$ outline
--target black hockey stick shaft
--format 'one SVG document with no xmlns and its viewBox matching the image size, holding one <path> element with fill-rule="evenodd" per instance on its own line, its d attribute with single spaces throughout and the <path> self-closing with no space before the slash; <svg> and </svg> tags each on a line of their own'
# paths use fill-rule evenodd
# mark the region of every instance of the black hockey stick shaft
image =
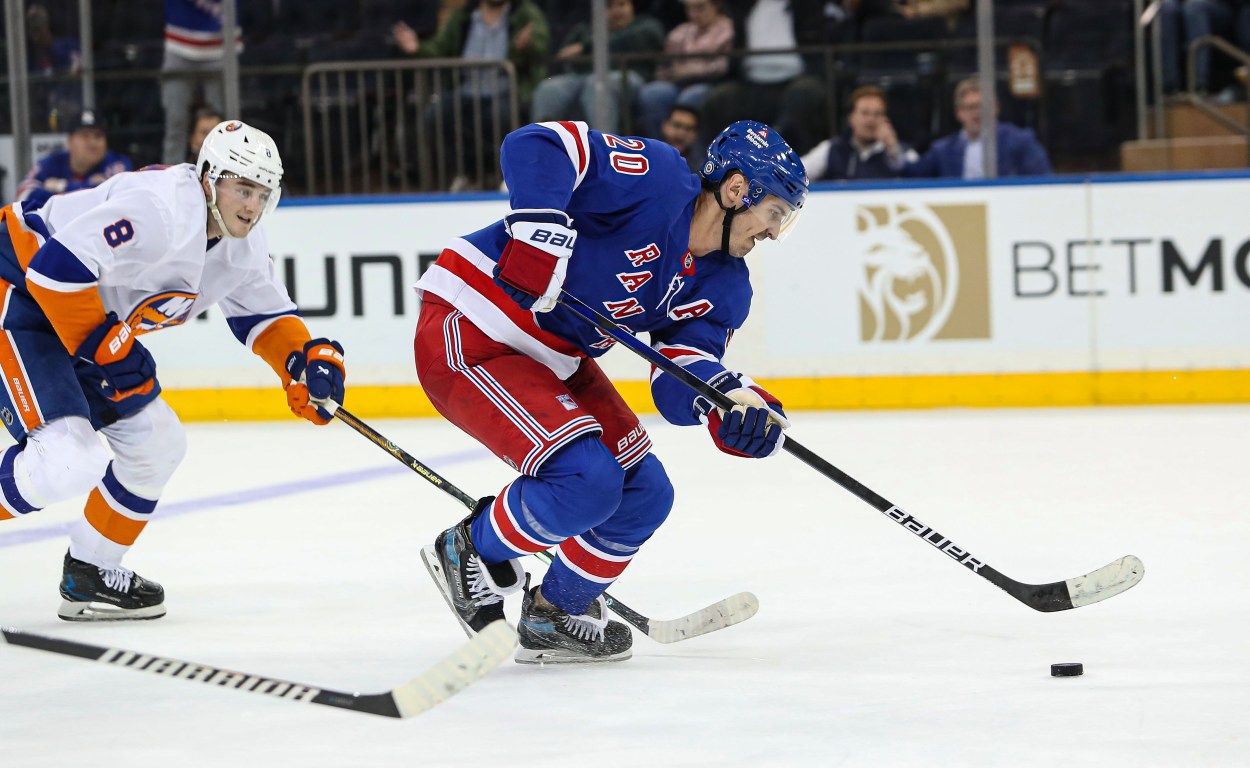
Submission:
<svg viewBox="0 0 1250 768">
<path fill-rule="evenodd" d="M 503 622 L 495 622 L 450 655 L 419 676 L 389 691 L 369 694 L 331 690 L 304 684 L 224 669 L 203 663 L 183 661 L 125 649 L 112 648 L 27 632 L 0 626 L 0 638 L 8 644 L 70 656 L 124 668 L 226 688 L 261 694 L 288 701 L 321 705 L 392 718 L 416 716 L 466 687 L 511 655 L 516 641 L 515 632 Z"/>
<path fill-rule="evenodd" d="M 393 701 L 388 694 L 364 695 L 323 690 L 303 684 L 251 675 L 222 669 L 205 664 L 179 661 L 156 656 L 35 634 L 9 628 L 0 628 L 0 633 L 9 644 L 31 648 L 113 665 L 232 688 L 238 688 L 292 701 L 304 701 L 391 717 L 400 717 Z"/>
<path fill-rule="evenodd" d="M 336 417 L 386 451 L 399 461 L 472 511 L 476 508 L 478 500 L 463 491 L 364 422 L 340 406 L 335 413 Z M 610 609 L 633 626 L 645 633 L 649 632 L 650 618 L 639 613 L 605 592 L 603 596 Z M 552 557 L 546 552 L 539 552 L 534 555 L 546 564 L 552 563 Z"/>
<path fill-rule="evenodd" d="M 1068 580 L 1040 585 L 1024 584 L 1004 575 L 946 537 L 918 520 L 787 435 L 782 448 L 957 562 L 1002 589 L 1014 598 L 1039 611 L 1048 612 L 1069 609 L 1085 603 L 1074 603 Z M 592 307 L 565 291 L 560 303 L 580 317 L 666 373 L 672 375 L 722 410 L 729 410 L 739 404 L 683 367 L 665 357 Z M 1141 578 L 1141 570 L 1134 572 L 1136 578 L 1128 587 Z M 1132 558 L 1139 568 L 1141 563 Z"/>
</svg>

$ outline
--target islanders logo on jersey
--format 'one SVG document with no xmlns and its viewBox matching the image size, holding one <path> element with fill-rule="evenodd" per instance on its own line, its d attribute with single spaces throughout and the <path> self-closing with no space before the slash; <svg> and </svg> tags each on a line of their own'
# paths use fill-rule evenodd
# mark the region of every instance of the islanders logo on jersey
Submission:
<svg viewBox="0 0 1250 768">
<path fill-rule="evenodd" d="M 862 342 L 921 342 L 937 339 L 982 339 L 990 337 L 987 218 L 985 205 L 896 205 L 860 206 L 856 209 L 856 251 L 860 254 L 859 285 Z"/>
<path fill-rule="evenodd" d="M 127 323 L 136 335 L 147 333 L 183 324 L 190 315 L 190 311 L 198 295 L 193 293 L 171 290 L 152 295 L 141 301 L 128 316 Z"/>
</svg>

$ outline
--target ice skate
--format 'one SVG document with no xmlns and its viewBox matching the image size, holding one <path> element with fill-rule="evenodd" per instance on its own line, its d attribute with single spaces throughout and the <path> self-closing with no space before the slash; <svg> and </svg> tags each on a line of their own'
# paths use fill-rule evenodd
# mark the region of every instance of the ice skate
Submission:
<svg viewBox="0 0 1250 768">
<path fill-rule="evenodd" d="M 62 600 L 57 616 L 66 621 L 114 621 L 155 619 L 165 615 L 164 592 L 160 584 L 143 578 L 126 568 L 105 569 L 74 558 L 67 552 L 65 557 L 60 592 Z"/>
<path fill-rule="evenodd" d="M 583 615 L 570 615 L 553 606 L 539 607 L 535 605 L 535 596 L 540 587 L 529 589 L 527 581 L 518 631 L 519 646 L 516 655 L 516 662 L 530 664 L 567 663 L 589 663 L 623 661 L 632 657 L 632 633 L 625 624 L 607 619 L 606 603 L 602 597 L 597 598 Z"/>
<path fill-rule="evenodd" d="M 421 557 L 447 603 L 456 615 L 460 623 L 470 637 L 494 621 L 504 619 L 503 601 L 506 596 L 521 591 L 525 574 L 515 560 L 492 564 L 484 563 L 471 541 L 470 527 L 476 512 L 453 527 L 440 534 L 433 545 L 423 548 Z"/>
</svg>

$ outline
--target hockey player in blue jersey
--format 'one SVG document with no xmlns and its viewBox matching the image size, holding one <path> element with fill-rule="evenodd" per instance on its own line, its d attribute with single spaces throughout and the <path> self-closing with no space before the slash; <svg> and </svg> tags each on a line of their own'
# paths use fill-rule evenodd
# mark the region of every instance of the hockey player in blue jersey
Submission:
<svg viewBox="0 0 1250 768">
<path fill-rule="evenodd" d="M 777 132 L 755 121 L 733 123 L 712 142 L 699 175 L 692 174 L 678 151 L 660 141 L 604 134 L 576 121 L 528 125 L 505 138 L 500 157 L 512 209 L 505 219 L 450 243 L 416 286 L 423 300 L 414 346 L 418 377 L 438 411 L 521 473 L 422 552 L 424 562 L 469 634 L 504 616 L 503 598 L 523 590 L 517 661 L 531 663 L 611 661 L 630 658 L 632 639 L 628 626 L 608 619 L 603 593 L 665 519 L 673 504 L 673 489 L 644 429 L 594 360 L 615 343 L 558 302 L 563 288 L 635 332 L 648 332 L 653 347 L 741 403 L 726 415 L 669 375 L 656 371 L 650 385 L 659 412 L 674 425 L 706 424 L 717 447 L 738 456 L 763 457 L 779 453 L 787 423 L 780 403 L 748 377 L 721 364 L 730 337 L 748 316 L 752 293 L 744 257 L 760 240 L 780 238 L 797 217 L 807 197 L 807 177 L 797 156 Z M 540 586 L 531 588 L 516 559 L 542 550 L 553 550 L 553 561 Z"/>
</svg>

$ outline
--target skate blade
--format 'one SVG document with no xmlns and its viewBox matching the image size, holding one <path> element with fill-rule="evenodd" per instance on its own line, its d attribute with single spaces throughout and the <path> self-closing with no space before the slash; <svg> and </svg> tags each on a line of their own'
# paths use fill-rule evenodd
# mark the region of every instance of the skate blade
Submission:
<svg viewBox="0 0 1250 768">
<path fill-rule="evenodd" d="M 602 657 L 592 657 L 560 650 L 546 649 L 530 649 L 518 645 L 514 659 L 516 663 L 536 665 L 555 664 L 565 665 L 576 664 L 593 664 L 625 661 L 632 658 L 632 648 L 618 654 Z"/>
<path fill-rule="evenodd" d="M 162 604 L 135 609 L 125 609 L 105 603 L 62 600 L 57 616 L 66 621 L 86 622 L 101 621 L 125 621 L 157 619 L 166 615 L 166 607 Z"/>
<path fill-rule="evenodd" d="M 436 551 L 433 545 L 427 545 L 421 551 L 421 558 L 449 609 L 468 637 L 473 638 L 476 633 L 460 616 L 456 609 L 448 589 L 446 576 Z"/>
</svg>

